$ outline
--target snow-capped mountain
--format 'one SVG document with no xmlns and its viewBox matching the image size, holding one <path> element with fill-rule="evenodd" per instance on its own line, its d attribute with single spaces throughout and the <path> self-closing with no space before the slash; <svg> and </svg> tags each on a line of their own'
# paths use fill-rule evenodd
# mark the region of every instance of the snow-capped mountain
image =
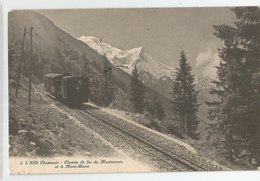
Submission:
<svg viewBox="0 0 260 181">
<path fill-rule="evenodd" d="M 147 53 L 143 51 L 145 50 L 141 47 L 134 48 L 129 50 L 121 50 L 110 45 L 95 37 L 91 36 L 82 36 L 78 39 L 85 43 L 90 47 L 95 50 L 100 54 L 106 56 L 106 57 L 114 66 L 119 68 L 126 72 L 126 73 L 131 74 L 132 70 L 133 70 L 135 65 L 136 65 L 139 72 L 142 80 L 144 83 L 151 82 L 153 83 L 163 77 L 168 77 L 172 79 L 173 77 L 174 72 L 174 68 L 169 66 L 167 66 L 159 62 L 150 55 Z M 166 80 L 166 78 L 165 78 L 161 80 Z"/>
<path fill-rule="evenodd" d="M 145 85 L 158 93 L 162 95 L 169 100 L 173 99 L 171 93 L 172 92 L 173 78 L 175 70 L 174 68 L 163 64 L 158 61 L 149 54 L 145 52 L 143 48 L 139 47 L 128 50 L 121 50 L 110 45 L 95 37 L 91 36 L 83 36 L 78 39 L 85 43 L 100 54 L 105 56 L 115 67 L 122 69 L 122 70 L 130 75 L 135 65 L 136 65 L 141 79 L 145 84 Z M 209 89 L 214 87 L 211 80 L 203 78 L 195 78 L 196 89 L 201 91 L 198 98 L 199 103 L 203 105 L 199 107 L 199 111 L 198 116 L 204 120 L 207 120 L 208 113 L 207 112 L 207 106 L 204 104 L 205 100 L 213 100 L 214 97 L 208 93 Z M 170 107 L 170 104 L 166 106 Z"/>
</svg>

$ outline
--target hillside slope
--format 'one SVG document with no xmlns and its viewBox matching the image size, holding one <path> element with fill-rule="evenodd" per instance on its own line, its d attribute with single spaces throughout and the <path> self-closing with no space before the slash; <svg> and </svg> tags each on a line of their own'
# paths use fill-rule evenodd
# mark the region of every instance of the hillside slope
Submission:
<svg viewBox="0 0 260 181">
<path fill-rule="evenodd" d="M 106 57 L 100 54 L 95 50 L 91 48 L 80 40 L 78 40 L 67 33 L 60 29 L 52 22 L 41 14 L 28 10 L 20 11 L 12 11 L 9 13 L 8 26 L 8 38 L 9 46 L 14 43 L 16 51 L 16 53 L 20 55 L 22 42 L 23 34 L 24 27 L 26 26 L 28 31 L 30 26 L 34 26 L 33 37 L 33 46 L 34 54 L 37 54 L 39 61 L 47 60 L 51 65 L 55 65 L 58 69 L 59 73 L 63 71 L 65 62 L 66 64 L 67 56 L 63 52 L 68 49 L 71 54 L 76 54 L 78 57 L 84 53 L 89 61 L 91 66 L 92 71 L 94 72 L 95 79 L 98 79 L 98 77 L 102 77 L 105 63 L 110 64 L 118 87 L 128 94 L 130 90 L 130 75 L 121 69 L 112 65 L 107 59 Z M 170 101 L 157 92 L 148 87 L 146 93 L 148 99 L 152 100 L 155 95 L 161 100 L 167 104 L 165 104 L 166 110 L 169 106 Z M 29 37 L 27 34 L 25 45 L 25 50 L 27 49 L 29 53 Z M 44 71 L 40 68 L 39 70 L 33 67 L 33 72 Z M 14 65 L 17 66 L 18 62 Z M 79 60 L 73 60 L 76 62 Z M 96 81 L 100 82 L 100 79 Z"/>
<path fill-rule="evenodd" d="M 29 10 L 19 11 L 12 11 L 9 13 L 8 26 L 8 41 L 15 43 L 22 44 L 23 32 L 25 25 L 28 30 L 30 26 L 34 26 L 33 41 L 33 48 L 39 53 L 41 57 L 46 57 L 55 64 L 59 64 L 57 62 L 60 57 L 57 50 L 61 50 L 62 46 L 70 46 L 72 50 L 76 52 L 81 53 L 85 52 L 87 57 L 89 61 L 93 62 L 94 61 L 102 67 L 104 57 L 92 49 L 87 46 L 82 42 L 73 37 L 56 26 L 48 19 L 42 15 L 38 13 Z M 27 37 L 26 45 L 29 46 L 29 38 Z"/>
</svg>

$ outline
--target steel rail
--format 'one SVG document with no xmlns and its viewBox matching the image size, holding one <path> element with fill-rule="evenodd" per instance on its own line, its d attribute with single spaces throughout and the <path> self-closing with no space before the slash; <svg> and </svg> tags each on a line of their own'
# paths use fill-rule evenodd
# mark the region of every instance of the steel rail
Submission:
<svg viewBox="0 0 260 181">
<path fill-rule="evenodd" d="M 95 114 L 89 111 L 84 110 L 93 116 L 106 122 L 114 126 L 113 124 L 116 124 L 116 128 L 117 127 L 122 127 L 119 129 L 125 129 L 124 131 L 128 133 L 130 133 L 136 137 L 135 135 L 138 135 L 138 140 L 139 138 L 143 139 L 162 149 L 164 149 L 159 151 L 162 151 L 163 153 L 163 154 L 167 155 L 167 156 L 172 158 L 176 161 L 177 161 L 194 171 L 201 171 L 199 170 L 205 171 L 209 171 L 205 168 L 204 168 L 197 164 L 185 158 L 170 150 L 169 149 L 162 146 L 138 134 L 131 131 L 127 128 L 124 126 L 115 123 L 111 124 L 113 123 L 107 121 L 103 118 L 98 115 Z M 169 154 L 172 154 L 178 157 L 180 158 L 173 157 L 172 155 L 171 155 Z M 167 153 L 164 151 L 162 150 L 164 150 L 168 151 L 170 153 Z M 196 167 L 198 168 L 194 168 L 194 166 Z M 193 166 L 189 165 L 192 164 Z M 145 142 L 143 140 L 141 141 Z M 187 162 L 189 163 L 184 163 Z M 148 144 L 147 142 L 146 144 Z M 126 130 L 128 131 L 125 131 Z M 181 159 L 183 160 L 180 160 Z"/>
<path fill-rule="evenodd" d="M 81 113 L 85 114 L 85 112 L 99 119 L 116 128 L 125 133 L 146 144 L 156 150 L 169 157 L 183 165 L 184 165 L 193 171 L 200 171 L 199 168 L 203 171 L 209 171 L 205 168 L 204 168 L 197 164 L 189 160 L 166 148 L 138 134 L 131 131 L 124 126 L 114 123 L 113 124 L 107 121 L 99 115 L 97 115 L 87 110 L 78 110 L 82 112 Z M 132 141 L 127 138 L 119 134 L 122 137 L 124 137 L 124 139 L 126 139 L 139 147 L 144 150 L 153 155 L 157 158 L 161 160 L 167 164 L 171 166 L 180 171 L 184 171 L 183 170 L 160 158 L 144 148 L 141 147 Z M 50 98 L 54 99 L 54 96 L 51 95 L 45 91 Z M 155 147 L 156 146 L 167 151 L 171 153 L 166 153 L 166 152 Z M 111 129 L 99 122 L 102 125 L 112 131 Z M 172 154 L 178 157 L 180 158 L 176 158 L 169 154 Z M 155 146 L 153 146 L 150 144 L 146 142 L 147 141 L 155 145 Z M 192 166 L 188 164 L 193 164 L 193 166 Z M 193 167 L 198 167 L 198 169 Z M 114 132 L 117 134 L 115 131 L 112 132 Z M 138 136 L 138 137 L 136 136 L 137 134 Z M 145 140 L 140 140 L 143 139 Z M 189 163 L 184 163 L 187 162 Z"/>
<path fill-rule="evenodd" d="M 118 129 L 133 137 L 155 149 L 165 155 L 169 157 L 190 169 L 193 171 L 200 171 L 200 170 L 204 171 L 208 171 L 208 170 L 195 163 L 184 158 L 176 153 L 150 140 L 136 133 L 131 131 L 124 126 L 114 123 L 109 122 L 103 118 L 93 113 L 86 110 L 83 111 L 86 112 L 91 115 L 97 118 L 98 119 L 100 119 L 110 125 L 117 128 Z M 151 144 L 150 144 L 146 142 L 150 142 Z M 178 158 L 174 157 L 177 156 Z M 193 166 L 189 165 L 192 164 Z M 151 145 L 152 143 L 154 145 Z M 168 152 L 170 153 L 167 153 Z M 195 168 L 196 167 L 198 168 Z"/>
<path fill-rule="evenodd" d="M 109 130 L 115 133 L 123 138 L 128 141 L 132 143 L 138 147 L 144 150 L 150 154 L 154 156 L 161 161 L 169 165 L 175 169 L 182 172 L 184 170 L 182 170 L 176 166 L 170 163 L 159 157 L 150 151 L 143 147 L 139 145 L 133 141 L 121 134 L 113 130 L 101 122 L 96 120 L 94 120 L 94 118 L 87 115 L 88 117 L 89 118 L 90 118 L 97 122 Z M 118 129 L 123 132 L 135 138 L 140 141 L 142 141 L 136 137 L 135 136 L 120 128 L 118 128 L 118 127 L 111 124 L 108 125 L 115 127 L 117 129 Z M 83 114 L 86 115 L 85 111 L 79 111 Z M 102 119 L 100 120 L 105 121 L 101 118 L 97 118 L 95 115 L 94 117 L 96 117 L 96 119 Z M 107 121 L 104 122 L 108 123 Z M 90 115 L 93 116 L 92 114 Z M 149 143 L 148 145 L 150 146 Z"/>
</svg>

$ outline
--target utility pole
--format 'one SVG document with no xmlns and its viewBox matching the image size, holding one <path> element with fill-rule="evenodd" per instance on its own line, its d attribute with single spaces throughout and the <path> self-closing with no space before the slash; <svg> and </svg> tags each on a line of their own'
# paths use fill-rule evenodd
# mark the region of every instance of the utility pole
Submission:
<svg viewBox="0 0 260 181">
<path fill-rule="evenodd" d="M 26 28 L 25 26 L 24 29 L 24 33 L 22 47 L 21 57 L 19 67 L 17 80 L 16 87 L 16 97 L 18 97 L 18 93 L 19 83 L 20 77 L 21 69 L 23 58 L 24 47 L 25 37 L 27 33 Z"/>
<path fill-rule="evenodd" d="M 35 28 L 31 27 L 30 28 L 30 33 L 29 31 L 30 39 L 30 46 L 31 44 L 30 51 L 29 66 L 29 91 L 28 100 L 28 104 L 31 105 L 31 68 L 32 54 L 33 49 L 32 44 L 33 30 Z"/>
</svg>

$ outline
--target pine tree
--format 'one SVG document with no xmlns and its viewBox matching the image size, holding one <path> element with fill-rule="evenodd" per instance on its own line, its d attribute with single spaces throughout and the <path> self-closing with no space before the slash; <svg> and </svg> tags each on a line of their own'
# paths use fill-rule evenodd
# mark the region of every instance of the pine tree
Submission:
<svg viewBox="0 0 260 181">
<path fill-rule="evenodd" d="M 259 85 L 260 80 L 259 76 L 260 66 L 260 40 L 259 36 L 260 24 L 260 9 L 257 7 L 237 7 L 230 10 L 235 14 L 238 21 L 234 23 L 235 26 L 224 25 L 214 26 L 215 31 L 214 35 L 218 38 L 224 41 L 224 47 L 218 51 L 220 60 L 220 64 L 217 67 L 217 80 L 213 82 L 216 86 L 216 89 L 211 89 L 210 94 L 218 96 L 219 100 L 212 102 L 206 102 L 209 107 L 209 118 L 218 122 L 218 126 L 214 128 L 222 132 L 224 147 L 227 151 L 227 156 L 231 159 L 248 151 L 250 163 L 253 157 L 259 160 L 260 147 L 259 144 L 260 105 L 260 89 Z"/>
<path fill-rule="evenodd" d="M 80 63 L 81 67 L 80 69 L 81 73 L 80 71 L 80 76 L 87 78 L 86 79 L 84 90 L 84 101 L 88 101 L 90 93 L 90 81 L 89 81 L 92 77 L 92 73 L 90 72 L 92 72 L 90 68 L 90 64 L 89 61 L 86 56 L 86 55 L 85 51 L 81 56 L 80 59 Z"/>
<path fill-rule="evenodd" d="M 104 69 L 104 73 L 103 94 L 103 104 L 104 106 L 108 106 L 112 101 L 115 97 L 115 82 L 113 74 L 111 65 L 108 64 L 106 59 L 104 59 L 104 64 L 105 62 Z"/>
<path fill-rule="evenodd" d="M 191 75 L 191 71 L 192 69 L 190 65 L 188 64 L 186 56 L 183 50 L 180 55 L 180 59 L 179 64 L 180 66 L 177 70 L 174 80 L 173 89 L 173 94 L 172 92 L 173 97 L 172 106 L 173 111 L 177 118 L 184 122 L 184 129 L 191 138 L 196 139 L 198 138 L 197 127 L 199 122 L 197 118 L 198 107 L 200 106 L 198 103 L 198 95 L 199 91 L 196 91 L 195 88 L 196 86 L 194 82 L 194 75 Z"/>
<path fill-rule="evenodd" d="M 155 116 L 160 120 L 161 120 L 165 117 L 165 113 L 162 105 L 158 100 L 156 96 L 155 95 L 154 101 L 153 108 Z"/>
<path fill-rule="evenodd" d="M 149 112 L 153 117 L 155 115 L 154 104 L 153 106 L 152 102 L 148 101 L 145 101 L 145 103 L 146 111 Z"/>
<path fill-rule="evenodd" d="M 138 71 L 136 65 L 132 72 L 131 83 L 130 101 L 133 103 L 133 108 L 135 112 L 139 113 L 143 113 L 143 112 L 145 105 L 145 96 L 146 88 L 144 84 L 139 80 L 139 76 Z"/>
</svg>

